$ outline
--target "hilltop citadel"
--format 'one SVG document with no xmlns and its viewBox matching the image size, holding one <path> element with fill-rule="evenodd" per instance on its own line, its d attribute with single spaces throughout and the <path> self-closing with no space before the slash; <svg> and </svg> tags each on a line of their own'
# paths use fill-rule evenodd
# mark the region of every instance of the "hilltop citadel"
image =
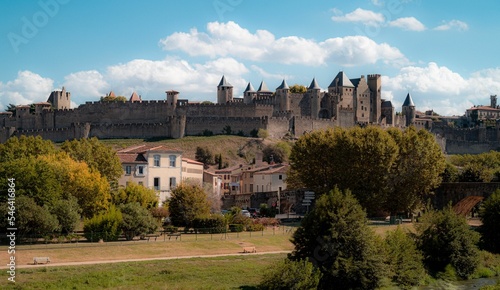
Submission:
<svg viewBox="0 0 500 290">
<path fill-rule="evenodd" d="M 350 80 L 342 70 L 333 79 L 326 91 L 322 91 L 315 79 L 312 80 L 305 93 L 292 92 L 285 80 L 272 92 L 263 80 L 257 90 L 249 82 L 241 98 L 233 97 L 233 87 L 223 75 L 217 87 L 217 103 L 193 103 L 188 100 L 179 98 L 179 92 L 173 90 L 167 91 L 165 100 L 144 101 L 134 92 L 127 102 L 88 102 L 70 110 L 71 94 L 63 87 L 61 91 L 53 91 L 46 102 L 36 103 L 30 106 L 17 106 L 14 112 L 0 112 L 0 142 L 5 142 L 10 136 L 35 135 L 58 142 L 70 139 L 91 137 L 106 138 L 180 138 L 190 135 L 204 135 L 228 133 L 250 136 L 259 129 L 267 129 L 271 137 L 279 138 L 286 135 L 299 136 L 309 131 L 333 126 L 350 127 L 358 125 L 362 126 L 370 124 L 383 126 L 404 127 L 411 125 L 429 130 L 435 133 L 440 143 L 446 151 L 485 151 L 498 148 L 499 138 L 498 130 L 490 133 L 491 121 L 481 125 L 478 121 L 492 119 L 494 113 L 499 114 L 500 110 L 496 105 L 496 96 L 492 96 L 491 106 L 473 108 L 463 117 L 435 117 L 432 111 L 421 113 L 417 111 L 409 93 L 406 97 L 400 114 L 396 112 L 392 102 L 381 98 L 381 76 L 377 73 Z"/>
</svg>

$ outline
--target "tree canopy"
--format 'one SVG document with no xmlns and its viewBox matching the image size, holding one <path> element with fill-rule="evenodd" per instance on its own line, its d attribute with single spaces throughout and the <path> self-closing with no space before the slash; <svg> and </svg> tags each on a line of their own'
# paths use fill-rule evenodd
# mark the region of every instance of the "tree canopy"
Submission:
<svg viewBox="0 0 500 290">
<path fill-rule="evenodd" d="M 445 164 L 444 157 L 431 135 L 423 130 L 416 131 L 412 126 L 403 132 L 394 130 L 387 131 L 379 127 L 369 126 L 364 128 L 356 127 L 348 129 L 338 128 L 311 132 L 299 138 L 292 149 L 290 157 L 291 167 L 287 182 L 295 186 L 299 185 L 313 190 L 318 194 L 323 194 L 336 186 L 343 190 L 349 189 L 367 211 L 372 214 L 384 209 L 393 213 L 412 210 L 423 196 L 439 184 Z"/>
<path fill-rule="evenodd" d="M 293 260 L 302 260 L 306 259 L 312 262 L 323 273 L 318 289 L 375 289 L 381 285 L 381 280 L 385 274 L 383 246 L 377 236 L 367 225 L 366 214 L 358 202 L 349 191 L 343 192 L 336 188 L 330 192 L 319 197 L 314 208 L 303 220 L 300 227 L 295 232 L 292 239 L 295 249 L 290 256 Z"/>
<path fill-rule="evenodd" d="M 482 225 L 480 228 L 481 236 L 482 234 L 481 240 L 483 247 L 489 251 L 496 253 L 500 253 L 500 189 L 497 189 L 489 198 L 482 203 L 481 208 L 481 217 Z"/>
<path fill-rule="evenodd" d="M 201 187 L 188 184 L 179 184 L 172 192 L 172 196 L 168 202 L 168 206 L 170 211 L 170 217 L 173 224 L 179 226 L 191 227 L 194 219 L 198 217 L 208 216 L 210 213 L 210 203 L 208 202 L 206 193 Z"/>
</svg>

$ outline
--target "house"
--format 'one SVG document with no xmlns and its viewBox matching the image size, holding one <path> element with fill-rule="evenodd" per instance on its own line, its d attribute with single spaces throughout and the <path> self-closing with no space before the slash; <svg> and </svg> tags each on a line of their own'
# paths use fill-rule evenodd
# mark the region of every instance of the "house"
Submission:
<svg viewBox="0 0 500 290">
<path fill-rule="evenodd" d="M 182 179 L 182 151 L 175 149 L 169 148 L 163 145 L 140 145 L 118 150 L 117 155 L 121 161 L 124 172 L 119 181 L 119 186 L 126 186 L 127 182 L 135 182 L 148 188 L 154 189 L 157 193 L 160 204 L 166 199 L 170 197 L 171 191 Z M 186 161 L 186 165 L 192 165 Z M 202 172 L 198 175 L 202 176 Z"/>
<path fill-rule="evenodd" d="M 200 162 L 190 159 L 182 157 L 182 181 L 184 182 L 188 181 L 200 186 L 202 186 L 203 182 L 204 164 Z"/>
<path fill-rule="evenodd" d="M 280 192 L 286 189 L 286 182 L 287 172 L 289 168 L 289 164 L 280 164 L 278 165 L 270 166 L 265 170 L 261 170 L 254 173 L 254 186 L 255 192 L 273 192 L 278 191 Z"/>
</svg>

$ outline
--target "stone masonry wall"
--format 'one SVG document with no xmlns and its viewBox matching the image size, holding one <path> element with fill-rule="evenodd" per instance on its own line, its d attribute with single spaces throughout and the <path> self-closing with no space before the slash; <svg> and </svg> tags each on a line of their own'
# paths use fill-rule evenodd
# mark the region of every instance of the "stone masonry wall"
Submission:
<svg viewBox="0 0 500 290">
<path fill-rule="evenodd" d="M 206 129 L 216 135 L 222 134 L 223 130 L 226 126 L 230 126 L 233 134 L 235 134 L 242 130 L 245 136 L 249 136 L 251 131 L 255 129 L 266 129 L 268 121 L 267 117 L 261 118 L 254 118 L 232 117 L 192 117 L 188 116 L 190 117 L 186 117 L 186 126 L 185 135 L 190 136 L 202 135 Z"/>
</svg>

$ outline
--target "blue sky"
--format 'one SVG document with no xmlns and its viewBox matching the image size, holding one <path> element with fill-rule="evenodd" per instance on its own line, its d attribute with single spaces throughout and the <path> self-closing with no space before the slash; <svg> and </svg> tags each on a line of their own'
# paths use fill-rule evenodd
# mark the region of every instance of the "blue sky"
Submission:
<svg viewBox="0 0 500 290">
<path fill-rule="evenodd" d="M 181 1 L 152 0 L 148 1 L 40 0 L 36 1 L 0 1 L 0 110 L 10 103 L 27 104 L 46 100 L 51 91 L 65 86 L 72 94 L 73 106 L 98 99 L 110 91 L 129 97 L 134 90 L 145 99 L 165 99 L 164 91 L 173 89 L 192 101 L 216 100 L 216 87 L 223 73 L 234 87 L 235 95 L 240 96 L 249 80 L 256 88 L 263 79 L 270 88 L 276 88 L 284 77 L 289 84 L 309 85 L 314 76 L 324 90 L 341 69 L 351 78 L 372 74 L 382 74 L 383 97 L 392 101 L 398 112 L 407 93 L 411 93 L 418 110 L 432 109 L 442 115 L 461 115 L 472 105 L 489 104 L 489 95 L 500 94 L 500 59 L 498 55 L 500 25 L 497 20 L 500 2 L 492 0 L 473 1 L 387 0 L 341 1 L 312 0 L 308 1 L 193 0 Z"/>
</svg>

